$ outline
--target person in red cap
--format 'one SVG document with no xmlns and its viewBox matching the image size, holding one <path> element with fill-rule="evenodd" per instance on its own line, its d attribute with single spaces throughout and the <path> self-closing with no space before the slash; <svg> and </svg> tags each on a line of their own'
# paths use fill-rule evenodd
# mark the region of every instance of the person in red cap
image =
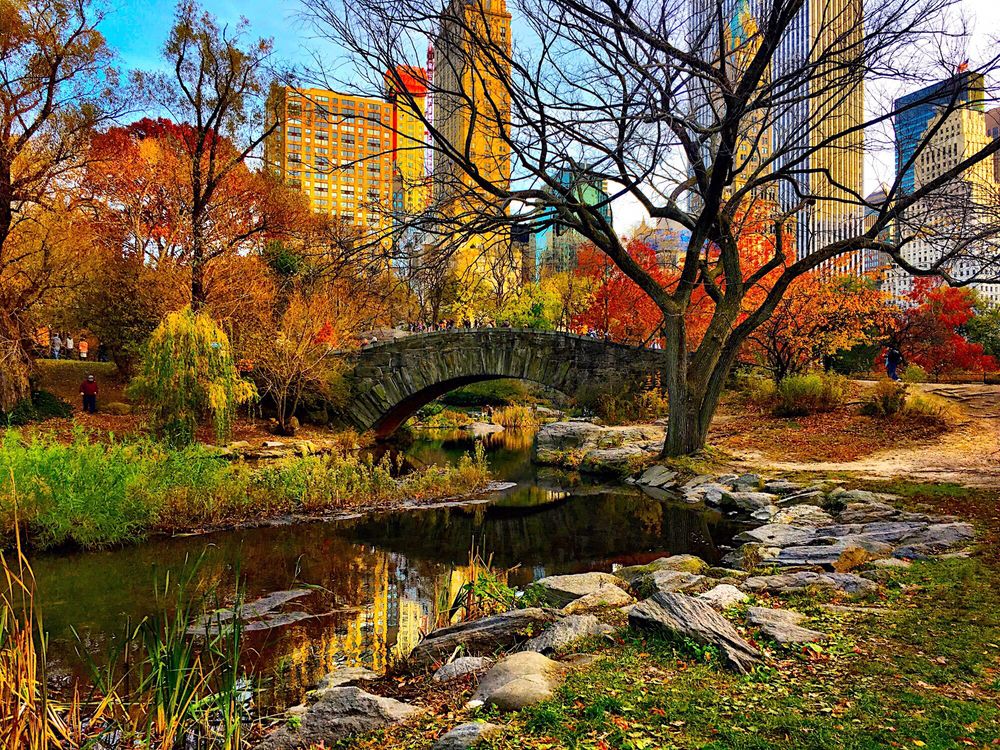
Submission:
<svg viewBox="0 0 1000 750">
<path fill-rule="evenodd" d="M 83 403 L 83 408 L 87 413 L 95 414 L 97 410 L 97 405 L 98 385 L 93 374 L 88 374 L 85 381 L 81 384 L 80 393 Z"/>
</svg>

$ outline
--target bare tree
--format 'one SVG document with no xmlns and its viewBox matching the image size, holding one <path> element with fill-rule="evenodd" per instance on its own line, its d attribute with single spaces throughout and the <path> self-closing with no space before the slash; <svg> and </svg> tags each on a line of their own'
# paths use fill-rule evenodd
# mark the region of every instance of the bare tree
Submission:
<svg viewBox="0 0 1000 750">
<path fill-rule="evenodd" d="M 0 412 L 29 396 L 30 340 L 33 336 L 26 315 L 46 294 L 67 287 L 75 264 L 60 251 L 65 242 L 72 197 L 67 191 L 83 165 L 87 140 L 94 129 L 117 113 L 116 79 L 111 53 L 97 27 L 101 19 L 86 0 L 39 0 L 28 3 L 0 0 Z M 54 213 L 65 226 L 53 224 Z"/>
<path fill-rule="evenodd" d="M 233 248 L 234 241 L 218 242 L 211 225 L 226 208 L 220 205 L 222 188 L 228 178 L 246 165 L 271 133 L 282 124 L 279 118 L 265 118 L 266 80 L 271 74 L 272 43 L 264 38 L 247 42 L 248 22 L 244 19 L 234 28 L 222 26 L 193 0 L 181 0 L 177 5 L 175 22 L 163 51 L 170 72 L 136 73 L 136 84 L 148 102 L 163 109 L 186 133 L 182 146 L 189 158 L 189 176 L 183 181 L 190 189 L 185 202 L 190 226 L 190 248 L 187 254 L 191 269 L 191 294 L 193 307 L 201 307 L 206 300 L 205 267 L 212 259 Z M 267 225 L 267 216 L 260 216 L 238 235 L 237 241 L 262 234 Z"/>
<path fill-rule="evenodd" d="M 948 76 L 965 56 L 965 29 L 956 15 L 956 0 L 821 0 L 512 0 L 513 24 L 502 35 L 503 0 L 456 0 L 443 10 L 436 0 L 302 0 L 315 29 L 349 52 L 348 76 L 355 87 L 375 94 L 398 64 L 418 64 L 429 41 L 435 45 L 437 68 L 428 90 L 435 103 L 433 119 L 424 117 L 434 161 L 435 199 L 418 222 L 447 238 L 494 233 L 513 223 L 555 221 L 588 239 L 656 302 L 664 318 L 663 378 L 671 403 L 665 455 L 683 455 L 702 448 L 725 381 L 746 338 L 773 314 L 793 279 L 864 252 L 882 252 L 910 274 L 938 274 L 955 283 L 969 283 L 992 271 L 988 252 L 971 261 L 969 224 L 934 223 L 940 254 L 980 264 L 972 273 L 952 274 L 947 259 L 924 266 L 911 262 L 905 250 L 916 238 L 901 221 L 942 191 L 980 215 L 986 210 L 958 189 L 968 171 L 1000 150 L 1000 140 L 983 144 L 909 191 L 900 189 L 912 159 L 887 180 L 886 201 L 868 206 L 861 176 L 868 156 L 885 150 L 894 117 L 904 114 L 890 94 Z M 673 282 L 661 284 L 632 257 L 606 217 L 606 205 L 581 202 L 576 182 L 558 179 L 566 171 L 584 181 L 607 180 L 612 199 L 627 195 L 652 218 L 675 221 L 690 233 Z M 915 154 L 924 153 L 950 114 L 973 106 L 957 97 L 943 103 L 936 97 L 906 106 L 934 103 L 943 113 L 920 137 Z M 763 229 L 773 237 L 765 257 L 751 262 L 740 252 L 741 234 Z M 690 334 L 686 318 L 694 300 L 708 299 L 712 307 L 707 329 L 699 340 Z M 492 165 L 473 136 L 477 119 L 492 142 Z M 989 215 L 973 231 L 982 240 L 995 235 L 997 222 Z M 994 56 L 969 67 L 989 77 L 998 67 Z M 505 152 L 511 156 L 510 175 L 492 167 Z"/>
</svg>

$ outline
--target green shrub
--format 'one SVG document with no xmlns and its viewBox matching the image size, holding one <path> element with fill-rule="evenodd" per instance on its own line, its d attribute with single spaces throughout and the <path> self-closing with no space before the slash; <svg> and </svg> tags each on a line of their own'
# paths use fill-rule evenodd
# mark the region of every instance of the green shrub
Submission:
<svg viewBox="0 0 1000 750">
<path fill-rule="evenodd" d="M 902 409 L 902 413 L 905 417 L 917 420 L 933 422 L 943 425 L 951 425 L 961 420 L 961 413 L 956 404 L 944 398 L 931 394 L 917 391 L 909 394 Z"/>
<path fill-rule="evenodd" d="M 589 383 L 580 387 L 574 396 L 575 408 L 583 412 L 596 415 L 607 424 L 625 424 L 651 421 L 666 415 L 670 409 L 666 394 L 653 382 L 638 383 L 621 381 L 616 379 L 609 379 L 601 383 Z"/>
<path fill-rule="evenodd" d="M 12 426 L 22 426 L 52 418 L 66 418 L 72 415 L 73 409 L 68 403 L 48 391 L 34 391 L 30 398 L 17 403 L 8 413 L 0 412 L 0 424 Z"/>
<path fill-rule="evenodd" d="M 901 376 L 903 381 L 907 383 L 923 383 L 928 382 L 928 376 L 926 371 L 921 366 L 914 364 L 908 364 Z"/>
<path fill-rule="evenodd" d="M 804 416 L 814 413 L 831 411 L 844 403 L 847 391 L 847 379 L 841 375 L 812 373 L 803 375 L 795 375 L 784 378 L 777 386 L 774 413 L 779 416 L 791 417 Z"/>
<path fill-rule="evenodd" d="M 441 397 L 443 403 L 454 406 L 498 406 L 522 404 L 533 400 L 531 391 L 528 384 L 523 381 L 511 379 L 500 379 L 471 384 L 457 389 Z"/>
<path fill-rule="evenodd" d="M 908 398 L 907 385 L 887 379 L 878 381 L 873 389 L 864 399 L 861 406 L 861 413 L 868 416 L 885 418 L 894 416 L 903 410 Z"/>
<path fill-rule="evenodd" d="M 756 405 L 769 407 L 773 405 L 777 394 L 777 387 L 773 379 L 758 372 L 749 372 L 735 375 L 733 379 L 734 389 Z"/>
</svg>

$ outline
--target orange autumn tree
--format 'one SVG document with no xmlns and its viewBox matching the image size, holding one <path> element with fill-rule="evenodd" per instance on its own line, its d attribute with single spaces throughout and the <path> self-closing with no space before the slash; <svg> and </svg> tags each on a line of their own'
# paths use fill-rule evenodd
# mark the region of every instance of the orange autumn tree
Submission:
<svg viewBox="0 0 1000 750">
<path fill-rule="evenodd" d="M 884 296 L 869 280 L 847 275 L 811 273 L 794 280 L 771 317 L 751 334 L 743 348 L 743 358 L 761 364 L 769 370 L 776 382 L 798 373 L 819 362 L 824 357 L 856 345 L 874 343 L 892 323 L 892 312 Z"/>
</svg>

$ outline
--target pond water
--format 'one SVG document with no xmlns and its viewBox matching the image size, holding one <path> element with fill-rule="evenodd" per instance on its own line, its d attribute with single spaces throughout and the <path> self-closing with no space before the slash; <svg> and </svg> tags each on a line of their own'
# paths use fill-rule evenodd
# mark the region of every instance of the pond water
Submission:
<svg viewBox="0 0 1000 750">
<path fill-rule="evenodd" d="M 344 521 L 242 529 L 205 535 L 156 539 L 137 546 L 108 551 L 37 556 L 33 562 L 55 676 L 85 676 L 73 627 L 90 655 L 106 654 L 129 619 L 133 624 L 155 610 L 154 585 L 168 573 L 175 577 L 203 555 L 196 577 L 199 587 L 231 597 L 238 574 L 244 581 L 247 602 L 274 592 L 305 588 L 276 611 L 287 621 L 285 625 L 247 631 L 245 659 L 262 686 L 261 705 L 277 710 L 297 701 L 324 674 L 339 666 L 363 666 L 377 671 L 412 649 L 424 632 L 447 622 L 449 606 L 473 574 L 469 556 L 474 547 L 512 585 L 522 585 L 545 575 L 611 569 L 616 565 L 646 562 L 663 554 L 689 552 L 715 562 L 738 528 L 718 515 L 665 498 L 653 498 L 632 487 L 600 485 L 531 463 L 531 434 L 503 433 L 487 438 L 488 459 L 497 478 L 517 484 L 482 503 L 381 514 Z M 418 439 L 405 453 L 413 464 L 454 461 L 474 445 L 465 433 L 443 433 Z"/>
</svg>

